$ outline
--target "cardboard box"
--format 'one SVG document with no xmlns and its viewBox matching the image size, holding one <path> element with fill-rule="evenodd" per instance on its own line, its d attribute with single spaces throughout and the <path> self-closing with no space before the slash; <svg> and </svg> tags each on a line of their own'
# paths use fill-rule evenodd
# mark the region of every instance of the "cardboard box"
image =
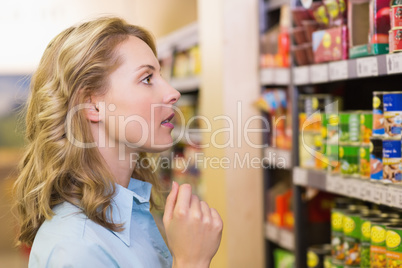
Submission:
<svg viewBox="0 0 402 268">
<path fill-rule="evenodd" d="M 390 29 L 389 6 L 389 2 L 382 0 L 350 0 L 348 3 L 348 18 L 349 40 L 349 58 L 355 58 L 388 53 L 389 46 L 388 45 L 388 33 Z"/>
<path fill-rule="evenodd" d="M 317 31 L 313 33 L 313 47 L 314 59 L 315 63 L 319 63 L 346 59 L 348 58 L 347 51 L 347 28 L 344 24 L 343 26 L 336 27 L 324 30 Z"/>
</svg>

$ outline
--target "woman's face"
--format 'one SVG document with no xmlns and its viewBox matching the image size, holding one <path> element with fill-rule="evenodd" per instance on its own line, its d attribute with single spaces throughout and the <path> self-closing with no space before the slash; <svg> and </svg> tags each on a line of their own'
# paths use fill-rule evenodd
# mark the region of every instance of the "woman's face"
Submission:
<svg viewBox="0 0 402 268">
<path fill-rule="evenodd" d="M 109 77 L 108 91 L 103 97 L 105 113 L 105 118 L 102 120 L 105 124 L 105 137 L 109 142 L 109 147 L 115 142 L 115 147 L 123 145 L 136 149 L 133 151 L 158 152 L 168 149 L 172 143 L 171 132 L 174 126 L 169 122 L 174 114 L 173 105 L 180 97 L 180 93 L 169 85 L 161 76 L 159 62 L 148 45 L 140 39 L 131 35 L 130 37 L 115 49 L 122 63 Z"/>
</svg>

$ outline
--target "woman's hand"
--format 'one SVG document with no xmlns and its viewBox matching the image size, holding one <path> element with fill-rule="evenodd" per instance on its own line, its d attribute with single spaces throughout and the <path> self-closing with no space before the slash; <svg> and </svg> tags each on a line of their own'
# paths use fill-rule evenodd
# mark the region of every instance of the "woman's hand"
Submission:
<svg viewBox="0 0 402 268">
<path fill-rule="evenodd" d="M 168 244 L 173 256 L 173 267 L 178 268 L 184 267 L 188 268 L 197 267 L 209 267 L 211 260 L 218 250 L 222 234 L 223 223 L 221 218 L 217 211 L 213 208 L 209 208 L 207 203 L 199 200 L 198 196 L 192 195 L 191 186 L 186 184 L 180 186 L 173 181 L 172 190 L 167 198 L 163 220 L 166 232 Z"/>
</svg>

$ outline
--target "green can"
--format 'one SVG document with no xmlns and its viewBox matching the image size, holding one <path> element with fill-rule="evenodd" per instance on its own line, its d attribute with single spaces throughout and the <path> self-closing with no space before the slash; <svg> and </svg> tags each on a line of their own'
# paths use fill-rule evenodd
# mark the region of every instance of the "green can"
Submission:
<svg viewBox="0 0 402 268">
<path fill-rule="evenodd" d="M 386 234 L 387 226 L 391 224 L 386 220 L 380 219 L 371 221 L 371 235 L 370 258 L 370 264 L 372 268 L 379 267 L 387 267 L 386 254 Z"/>
<path fill-rule="evenodd" d="M 402 267 L 402 242 L 401 244 L 402 236 L 402 228 L 400 224 L 394 225 L 395 224 L 387 226 L 386 237 L 386 251 L 387 263 L 387 267 L 393 267 L 397 268 Z"/>
<path fill-rule="evenodd" d="M 324 268 L 332 268 L 332 256 L 330 255 L 328 255 L 324 257 Z"/>
<path fill-rule="evenodd" d="M 342 112 L 344 113 L 339 113 L 340 118 L 339 133 L 339 142 L 341 143 L 358 142 L 360 141 L 360 114 L 357 112 Z"/>
<path fill-rule="evenodd" d="M 337 144 L 327 144 L 326 153 L 329 165 L 328 166 L 328 172 L 332 174 L 338 174 L 340 173 L 340 169 L 339 150 L 339 145 Z"/>
<path fill-rule="evenodd" d="M 360 146 L 356 144 L 352 144 L 350 145 L 342 145 L 339 147 L 339 151 L 340 165 L 341 163 L 340 169 L 341 175 L 346 176 L 358 177 L 360 173 L 359 170 L 359 152 Z"/>
<path fill-rule="evenodd" d="M 340 264 L 332 264 L 332 268 L 344 268 L 344 266 Z"/>
<path fill-rule="evenodd" d="M 342 209 L 334 208 L 331 212 L 331 254 L 333 258 L 333 263 L 337 263 L 339 264 L 343 263 L 345 256 L 344 248 L 343 231 L 343 221 L 345 214 L 348 210 L 349 209 Z"/>
<path fill-rule="evenodd" d="M 373 115 L 372 111 L 364 111 L 360 113 L 360 142 L 364 144 L 370 144 L 370 137 L 372 137 L 373 119 Z"/>
<path fill-rule="evenodd" d="M 361 258 L 360 253 L 361 224 L 360 212 L 356 211 L 349 211 L 345 212 L 343 220 L 343 229 L 344 237 L 343 235 L 344 245 L 344 250 L 345 254 L 344 265 L 352 267 L 360 267 Z"/>
<path fill-rule="evenodd" d="M 371 235 L 371 221 L 380 219 L 379 218 L 379 214 L 375 215 L 365 216 L 361 217 L 361 247 L 360 252 L 361 260 L 360 267 L 362 268 L 366 268 L 370 267 L 370 257 Z"/>
<path fill-rule="evenodd" d="M 368 179 L 370 178 L 370 145 L 361 145 L 359 151 L 359 173 L 361 178 Z"/>
<path fill-rule="evenodd" d="M 339 141 L 339 135 L 338 137 L 339 131 L 339 115 L 335 113 L 326 113 L 324 117 L 325 117 L 323 122 L 322 135 L 327 141 L 329 143 L 337 144 Z"/>
</svg>

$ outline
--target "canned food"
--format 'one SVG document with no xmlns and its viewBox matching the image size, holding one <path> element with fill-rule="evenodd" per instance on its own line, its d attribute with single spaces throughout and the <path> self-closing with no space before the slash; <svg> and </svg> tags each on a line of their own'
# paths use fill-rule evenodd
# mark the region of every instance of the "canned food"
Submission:
<svg viewBox="0 0 402 268">
<path fill-rule="evenodd" d="M 395 140 L 383 140 L 383 181 L 386 183 L 400 183 L 402 179 L 401 168 L 401 161 L 402 157 L 401 152 L 401 148 L 402 144 L 400 139 Z"/>
<path fill-rule="evenodd" d="M 373 92 L 373 136 L 381 136 L 385 134 L 384 121 L 383 100 L 383 96 L 384 92 L 380 92 L 376 91 L 377 92 Z"/>
<path fill-rule="evenodd" d="M 341 165 L 340 168 L 341 174 L 345 176 L 359 176 L 359 156 L 358 158 L 359 150 L 359 146 L 357 145 L 343 145 L 339 147 L 339 156 Z"/>
<path fill-rule="evenodd" d="M 331 254 L 333 257 L 333 263 L 343 263 L 345 256 L 344 248 L 343 233 L 343 220 L 345 216 L 344 214 L 349 210 L 346 209 L 338 209 L 336 208 L 331 210 Z"/>
<path fill-rule="evenodd" d="M 402 92 L 395 92 L 393 93 L 384 93 L 383 98 L 384 115 L 385 121 L 384 120 L 385 135 L 389 137 L 397 137 L 401 138 L 402 122 Z"/>
<path fill-rule="evenodd" d="M 360 140 L 360 122 L 359 113 L 355 112 L 351 113 L 341 113 L 339 114 L 340 118 L 339 135 L 339 142 L 343 143 L 354 142 L 359 142 Z"/>
<path fill-rule="evenodd" d="M 402 229 L 401 225 L 389 225 L 388 227 L 387 225 L 386 238 L 386 251 L 387 263 L 387 267 L 394 268 L 398 268 L 402 267 L 402 247 L 401 243 Z"/>
<path fill-rule="evenodd" d="M 325 256 L 331 253 L 331 245 L 327 244 L 322 244 L 324 245 L 315 245 L 308 248 L 307 255 L 307 266 L 310 268 L 324 268 L 324 262 Z"/>
<path fill-rule="evenodd" d="M 332 268 L 332 256 L 330 255 L 326 255 L 324 258 L 324 268 Z"/>
<path fill-rule="evenodd" d="M 326 114 L 326 118 L 327 122 L 326 126 L 327 138 L 328 143 L 330 143 L 334 144 L 334 143 L 338 144 L 339 140 L 339 118 L 338 114 Z"/>
<path fill-rule="evenodd" d="M 402 41 L 401 43 L 402 37 L 402 28 L 400 27 L 396 28 L 394 28 L 389 31 L 389 51 L 390 53 L 397 52 L 402 50 Z"/>
<path fill-rule="evenodd" d="M 370 178 L 370 146 L 368 145 L 362 145 L 359 150 L 359 167 L 360 177 L 363 178 Z"/>
<path fill-rule="evenodd" d="M 379 219 L 379 215 L 374 216 L 374 218 L 371 214 L 371 216 L 365 217 L 367 216 L 361 217 L 361 239 L 360 237 L 361 245 L 361 252 L 360 250 L 361 256 L 361 261 L 360 266 L 361 268 L 365 268 L 370 267 L 370 256 L 371 236 L 371 221 Z"/>
<path fill-rule="evenodd" d="M 374 181 L 381 181 L 383 177 L 383 139 L 379 137 L 372 137 L 370 140 L 370 179 Z"/>
<path fill-rule="evenodd" d="M 314 169 L 316 166 L 316 157 L 315 153 L 319 153 L 320 151 L 320 147 L 321 135 L 313 132 L 304 131 L 306 132 L 301 132 L 299 138 L 299 147 L 300 165 L 301 167 L 306 168 Z M 310 152 L 313 151 L 313 153 Z"/>
<path fill-rule="evenodd" d="M 382 220 L 375 220 L 371 222 L 371 240 L 370 255 L 371 267 L 386 267 L 386 244 L 385 240 L 386 236 L 386 226 L 391 225 L 390 223 L 381 219 Z"/>
<path fill-rule="evenodd" d="M 359 214 L 360 213 L 356 211 L 354 212 L 349 211 L 345 213 L 343 220 L 344 246 L 345 255 L 344 264 L 346 266 L 360 266 L 361 259 L 360 252 L 361 225 L 361 220 Z"/>
<path fill-rule="evenodd" d="M 401 27 L 402 25 L 402 5 L 396 5 L 391 7 L 390 13 L 391 29 L 394 28 Z"/>
<path fill-rule="evenodd" d="M 370 137 L 372 136 L 373 118 L 373 114 L 370 110 L 369 112 L 361 112 L 360 117 L 360 142 L 364 143 L 365 144 L 369 144 L 370 142 Z"/>
<path fill-rule="evenodd" d="M 339 174 L 340 170 L 339 150 L 339 148 L 338 144 L 327 144 L 326 149 L 326 154 L 328 161 L 329 165 L 328 166 L 328 171 L 332 174 Z"/>
</svg>

